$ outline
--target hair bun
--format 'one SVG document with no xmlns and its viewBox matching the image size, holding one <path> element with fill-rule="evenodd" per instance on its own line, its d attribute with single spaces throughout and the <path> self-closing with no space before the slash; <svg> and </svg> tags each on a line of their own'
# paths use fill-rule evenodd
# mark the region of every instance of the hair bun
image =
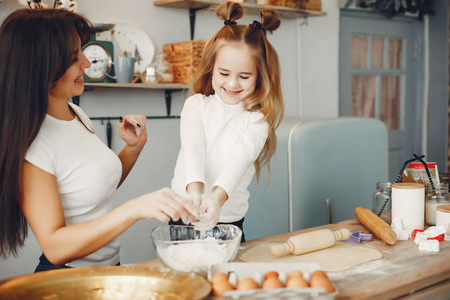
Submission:
<svg viewBox="0 0 450 300">
<path fill-rule="evenodd" d="M 271 33 L 280 27 L 280 15 L 275 11 L 271 9 L 262 9 L 260 12 L 261 20 L 261 24 L 263 29 L 268 31 Z"/>
<path fill-rule="evenodd" d="M 224 21 L 234 22 L 235 21 L 243 17 L 245 13 L 244 9 L 243 8 L 239 3 L 232 1 L 227 1 L 222 4 L 216 8 L 216 14 L 218 18 Z"/>
</svg>

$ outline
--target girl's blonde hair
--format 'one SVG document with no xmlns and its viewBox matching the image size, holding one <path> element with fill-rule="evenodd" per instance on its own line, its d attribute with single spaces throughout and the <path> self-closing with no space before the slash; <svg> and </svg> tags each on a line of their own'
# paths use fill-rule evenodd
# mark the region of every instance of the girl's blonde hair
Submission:
<svg viewBox="0 0 450 300">
<path fill-rule="evenodd" d="M 244 10 L 240 4 L 229 1 L 216 8 L 216 14 L 219 19 L 225 21 L 225 25 L 215 33 L 213 37 L 206 43 L 202 59 L 193 80 L 191 94 L 201 93 L 207 96 L 214 94 L 214 90 L 212 86 L 212 75 L 215 62 L 219 51 L 223 46 L 233 44 L 244 44 L 248 46 L 251 52 L 257 68 L 258 74 L 255 90 L 249 97 L 243 100 L 244 107 L 247 111 L 263 113 L 264 117 L 262 121 L 268 122 L 269 127 L 269 134 L 263 149 L 254 163 L 257 181 L 259 185 L 261 169 L 266 165 L 270 176 L 270 160 L 276 149 L 276 136 L 275 131 L 281 122 L 284 114 L 284 107 L 280 82 L 280 75 L 278 55 L 267 39 L 265 34 L 267 31 L 271 33 L 280 26 L 280 17 L 277 12 L 270 9 L 260 10 L 261 22 L 255 21 L 249 25 L 236 25 L 236 21 L 244 15 Z"/>
</svg>

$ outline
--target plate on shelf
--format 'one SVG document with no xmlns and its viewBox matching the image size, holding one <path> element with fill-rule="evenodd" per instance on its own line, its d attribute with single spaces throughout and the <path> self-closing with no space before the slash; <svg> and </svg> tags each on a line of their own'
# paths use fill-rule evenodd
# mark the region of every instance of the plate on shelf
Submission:
<svg viewBox="0 0 450 300">
<path fill-rule="evenodd" d="M 93 24 L 94 32 L 97 33 L 110 30 L 114 28 L 114 24 L 102 23 L 95 23 Z"/>
<path fill-rule="evenodd" d="M 153 43 L 147 34 L 141 29 L 132 25 L 124 23 L 114 23 L 114 28 L 107 31 L 96 33 L 96 40 L 112 41 L 114 48 L 114 56 L 131 56 L 135 58 L 135 72 L 143 73 L 147 66 L 152 62 L 155 52 L 155 48 Z"/>
</svg>

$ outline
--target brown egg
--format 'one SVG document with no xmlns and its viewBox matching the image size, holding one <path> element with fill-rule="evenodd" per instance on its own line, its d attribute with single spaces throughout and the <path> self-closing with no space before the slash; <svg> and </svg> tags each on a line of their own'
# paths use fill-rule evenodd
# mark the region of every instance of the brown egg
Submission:
<svg viewBox="0 0 450 300">
<path fill-rule="evenodd" d="M 278 278 L 279 276 L 278 272 L 272 271 L 268 271 L 270 272 L 265 273 L 264 278 L 264 280 L 267 280 L 267 278 L 272 277 Z"/>
<path fill-rule="evenodd" d="M 295 270 L 297 271 L 293 271 L 288 274 L 288 279 L 292 278 L 293 277 L 299 277 L 303 278 L 303 273 L 301 271 Z"/>
<path fill-rule="evenodd" d="M 234 288 L 232 284 L 227 281 L 216 281 L 216 282 L 212 284 L 212 296 L 222 298 L 227 291 L 234 290 Z"/>
<path fill-rule="evenodd" d="M 221 281 L 227 281 L 228 283 L 229 279 L 229 276 L 226 274 L 221 272 L 217 272 L 219 273 L 214 274 L 211 279 L 211 283 L 213 283 Z"/>
<path fill-rule="evenodd" d="M 284 286 L 283 284 L 278 278 L 274 277 L 269 277 L 263 282 L 262 287 L 262 289 L 270 289 L 283 288 Z"/>
<path fill-rule="evenodd" d="M 286 284 L 286 288 L 303 288 L 308 287 L 308 283 L 303 277 L 297 276 L 290 276 L 292 277 L 288 279 Z"/>
<path fill-rule="evenodd" d="M 311 276 L 310 285 L 312 287 L 317 287 L 324 288 L 327 292 L 328 293 L 332 293 L 336 290 L 325 272 L 318 270 L 319 271 L 314 271 Z"/>
<path fill-rule="evenodd" d="M 258 289 L 259 287 L 259 285 L 251 278 L 245 278 L 238 282 L 236 289 L 239 290 L 245 290 Z"/>
</svg>

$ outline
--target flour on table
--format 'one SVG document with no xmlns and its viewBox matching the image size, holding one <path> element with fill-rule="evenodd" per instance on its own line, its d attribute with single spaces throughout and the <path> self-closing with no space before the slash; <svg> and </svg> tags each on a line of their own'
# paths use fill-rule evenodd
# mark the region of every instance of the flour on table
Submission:
<svg viewBox="0 0 450 300">
<path fill-rule="evenodd" d="M 382 256 L 378 250 L 366 247 L 360 245 L 356 246 L 346 242 L 337 242 L 332 247 L 304 254 L 298 256 L 290 254 L 277 258 L 270 255 L 269 250 L 270 244 L 253 247 L 239 257 L 240 260 L 247 262 L 270 262 L 274 263 L 283 262 L 293 263 L 304 262 L 312 262 L 319 263 L 324 271 L 344 271 L 362 263 L 381 258 Z"/>
<path fill-rule="evenodd" d="M 165 261 L 168 265 L 178 270 L 188 272 L 196 272 L 203 271 L 209 268 L 214 264 L 222 263 L 227 261 L 227 244 L 218 244 L 218 240 L 212 237 L 208 237 L 202 240 L 197 240 L 196 243 L 185 243 L 181 242 L 166 248 Z"/>
</svg>

